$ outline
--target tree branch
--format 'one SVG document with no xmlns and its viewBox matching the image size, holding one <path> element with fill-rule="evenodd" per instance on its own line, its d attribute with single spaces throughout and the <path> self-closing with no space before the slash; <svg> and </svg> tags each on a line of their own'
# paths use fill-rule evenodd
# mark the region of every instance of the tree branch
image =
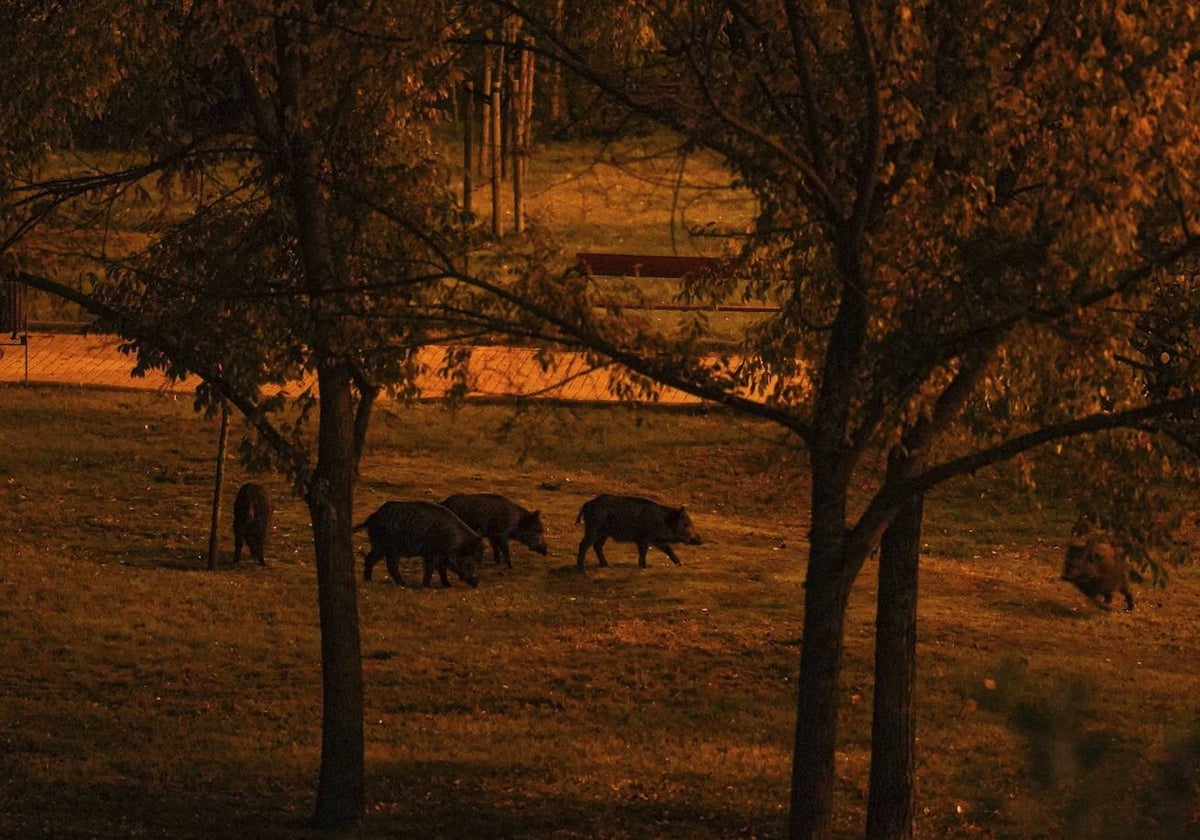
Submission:
<svg viewBox="0 0 1200 840">
<path fill-rule="evenodd" d="M 881 145 L 882 113 L 880 82 L 876 54 L 869 30 L 863 18 L 860 0 L 850 0 L 849 7 L 853 23 L 855 41 L 861 54 L 863 67 L 866 75 L 867 120 L 857 175 L 858 189 L 849 221 L 855 241 L 861 240 L 865 233 L 872 209 L 876 188 L 876 179 L 883 153 Z"/>
<path fill-rule="evenodd" d="M 741 396 L 731 391 L 721 383 L 712 381 L 710 370 L 699 368 L 682 371 L 668 363 L 662 363 L 635 351 L 623 348 L 538 304 L 497 285 L 476 277 L 459 274 L 460 281 L 480 289 L 557 328 L 578 346 L 604 356 L 633 372 L 661 384 L 756 417 L 773 421 L 807 441 L 811 433 L 810 426 L 800 418 L 781 408 Z M 569 343 L 560 335 L 553 340 L 559 344 Z"/>
<path fill-rule="evenodd" d="M 94 315 L 109 320 L 117 326 L 123 336 L 142 342 L 156 349 L 169 358 L 178 358 L 184 354 L 169 336 L 152 329 L 92 296 L 78 291 L 48 278 L 19 271 L 11 278 L 27 285 L 72 301 Z M 291 465 L 297 475 L 303 475 L 308 464 L 306 457 L 295 449 L 264 415 L 258 403 L 235 387 L 214 366 L 203 370 L 191 370 L 232 404 L 249 420 L 256 430 L 281 457 Z"/>
<path fill-rule="evenodd" d="M 930 468 L 912 479 L 904 490 L 905 494 L 925 491 L 950 478 L 971 473 L 983 467 L 990 466 L 1050 442 L 1077 436 L 1120 428 L 1136 427 L 1144 421 L 1200 407 L 1200 392 L 1166 401 L 1117 412 L 1095 414 L 1047 426 L 969 455 L 956 458 Z"/>
<path fill-rule="evenodd" d="M 850 531 L 847 541 L 847 557 L 864 560 L 871 547 L 875 546 L 898 509 L 912 496 L 925 493 L 949 479 L 972 473 L 981 468 L 994 465 L 1048 443 L 1073 437 L 1121 428 L 1145 429 L 1143 425 L 1147 420 L 1200 406 L 1200 393 L 1119 412 L 1093 414 L 1045 427 L 971 454 L 944 462 L 907 477 L 891 476 L 870 502 Z"/>
</svg>

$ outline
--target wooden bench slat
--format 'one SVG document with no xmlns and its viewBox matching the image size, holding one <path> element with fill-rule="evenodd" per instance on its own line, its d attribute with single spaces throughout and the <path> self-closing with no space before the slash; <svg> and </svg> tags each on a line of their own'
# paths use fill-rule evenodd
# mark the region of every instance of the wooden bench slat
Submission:
<svg viewBox="0 0 1200 840">
<path fill-rule="evenodd" d="M 577 261 L 585 266 L 595 276 L 677 278 L 696 275 L 716 268 L 722 261 L 716 258 L 679 256 L 581 252 L 576 254 Z"/>
<path fill-rule="evenodd" d="M 725 261 L 719 258 L 609 253 L 578 252 L 575 259 L 594 276 L 629 277 L 679 278 L 717 271 Z M 693 311 L 697 310 L 749 314 L 779 312 L 779 306 L 748 304 L 729 304 L 709 305 L 678 303 L 622 303 L 614 301 L 597 305 L 615 309 L 667 311 Z"/>
</svg>

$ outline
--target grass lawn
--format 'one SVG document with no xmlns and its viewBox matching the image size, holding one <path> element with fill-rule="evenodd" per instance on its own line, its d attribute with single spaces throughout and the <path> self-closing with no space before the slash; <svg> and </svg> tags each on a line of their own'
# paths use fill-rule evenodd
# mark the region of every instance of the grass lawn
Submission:
<svg viewBox="0 0 1200 840">
<path fill-rule="evenodd" d="M 723 414 L 602 408 L 466 406 L 456 413 L 422 405 L 385 407 L 376 418 L 355 512 L 360 520 L 385 499 L 440 499 L 452 491 L 495 490 L 542 509 L 552 550 L 545 558 L 514 545 L 512 570 L 486 565 L 479 588 L 398 589 L 381 573 L 358 589 L 366 689 L 367 814 L 360 837 L 497 838 L 705 838 L 782 836 L 788 786 L 804 571 L 807 470 L 771 428 Z M 229 565 L 232 545 L 225 526 L 220 569 L 204 572 L 217 424 L 192 414 L 189 401 L 155 394 L 0 388 L 0 802 L 0 837 L 307 838 L 319 752 L 320 694 L 315 574 L 305 508 L 276 476 L 261 477 L 277 502 L 266 567 Z M 1070 513 L 1065 497 L 1032 498 L 1002 474 L 982 475 L 942 489 L 928 500 L 920 609 L 918 823 L 921 837 L 1042 838 L 1179 838 L 1199 836 L 1200 576 L 1193 565 L 1174 571 L 1168 589 L 1137 588 L 1137 611 L 1104 613 L 1057 579 Z M 645 492 L 687 506 L 706 544 L 680 547 L 681 568 L 652 551 L 649 570 L 638 571 L 632 545 L 612 545 L 609 568 L 575 571 L 576 514 L 586 498 L 603 491 Z M 861 837 L 868 761 L 874 564 L 868 562 L 855 591 L 847 639 L 836 817 L 838 838 Z M 243 473 L 231 459 L 225 489 L 226 516 Z"/>
</svg>

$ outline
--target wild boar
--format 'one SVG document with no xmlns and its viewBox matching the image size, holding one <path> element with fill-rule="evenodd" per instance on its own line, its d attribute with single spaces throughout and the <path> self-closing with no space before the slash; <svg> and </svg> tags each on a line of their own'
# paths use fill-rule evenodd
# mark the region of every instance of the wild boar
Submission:
<svg viewBox="0 0 1200 840">
<path fill-rule="evenodd" d="M 233 528 L 235 548 L 233 562 L 238 563 L 241 558 L 243 546 L 247 546 L 255 560 L 261 565 L 265 566 L 264 549 L 268 529 L 272 513 L 272 508 L 264 488 L 259 484 L 251 482 L 241 485 L 235 498 L 233 516 Z"/>
<path fill-rule="evenodd" d="M 582 571 L 587 549 L 592 546 L 601 566 L 608 566 L 603 550 L 603 544 L 610 537 L 617 541 L 637 543 L 639 568 L 646 568 L 646 555 L 649 547 L 653 546 L 665 553 L 674 564 L 680 565 L 680 561 L 671 547 L 671 543 L 701 545 L 702 541 L 683 507 L 671 507 L 640 497 L 603 494 L 584 503 L 575 524 L 584 523 L 584 535 L 578 549 L 577 566 Z"/>
<path fill-rule="evenodd" d="M 1070 544 L 1067 549 L 1062 579 L 1069 582 L 1104 609 L 1110 609 L 1114 590 L 1120 592 L 1125 598 L 1127 611 L 1134 610 L 1134 598 L 1128 586 L 1126 560 L 1123 552 L 1105 540 L 1091 539 Z"/>
<path fill-rule="evenodd" d="M 508 569 L 512 567 L 508 539 L 514 539 L 541 555 L 546 555 L 548 550 L 545 538 L 545 530 L 538 510 L 527 510 L 501 495 L 492 493 L 475 494 L 454 494 L 444 500 L 441 504 L 456 514 L 470 527 L 488 540 L 492 548 L 494 562 L 498 564 L 503 560 Z"/>
<path fill-rule="evenodd" d="M 424 565 L 423 586 L 428 587 L 436 568 L 443 586 L 448 587 L 447 569 L 453 570 L 458 577 L 473 587 L 478 585 L 477 571 L 482 559 L 483 539 L 450 510 L 438 504 L 424 501 L 391 501 L 382 505 L 354 530 L 367 530 L 371 548 L 364 560 L 364 580 L 370 581 L 374 565 L 382 558 L 396 585 L 404 585 L 399 569 L 398 558 L 420 556 Z"/>
</svg>

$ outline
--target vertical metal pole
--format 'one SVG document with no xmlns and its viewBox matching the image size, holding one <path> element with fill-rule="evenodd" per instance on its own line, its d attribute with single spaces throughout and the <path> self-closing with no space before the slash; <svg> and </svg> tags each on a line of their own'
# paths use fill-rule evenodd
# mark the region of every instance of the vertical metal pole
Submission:
<svg viewBox="0 0 1200 840">
<path fill-rule="evenodd" d="M 207 570 L 215 570 L 218 550 L 218 533 L 220 525 L 221 500 L 224 476 L 230 412 L 228 402 L 222 399 L 221 418 L 215 474 L 207 563 Z"/>
</svg>

